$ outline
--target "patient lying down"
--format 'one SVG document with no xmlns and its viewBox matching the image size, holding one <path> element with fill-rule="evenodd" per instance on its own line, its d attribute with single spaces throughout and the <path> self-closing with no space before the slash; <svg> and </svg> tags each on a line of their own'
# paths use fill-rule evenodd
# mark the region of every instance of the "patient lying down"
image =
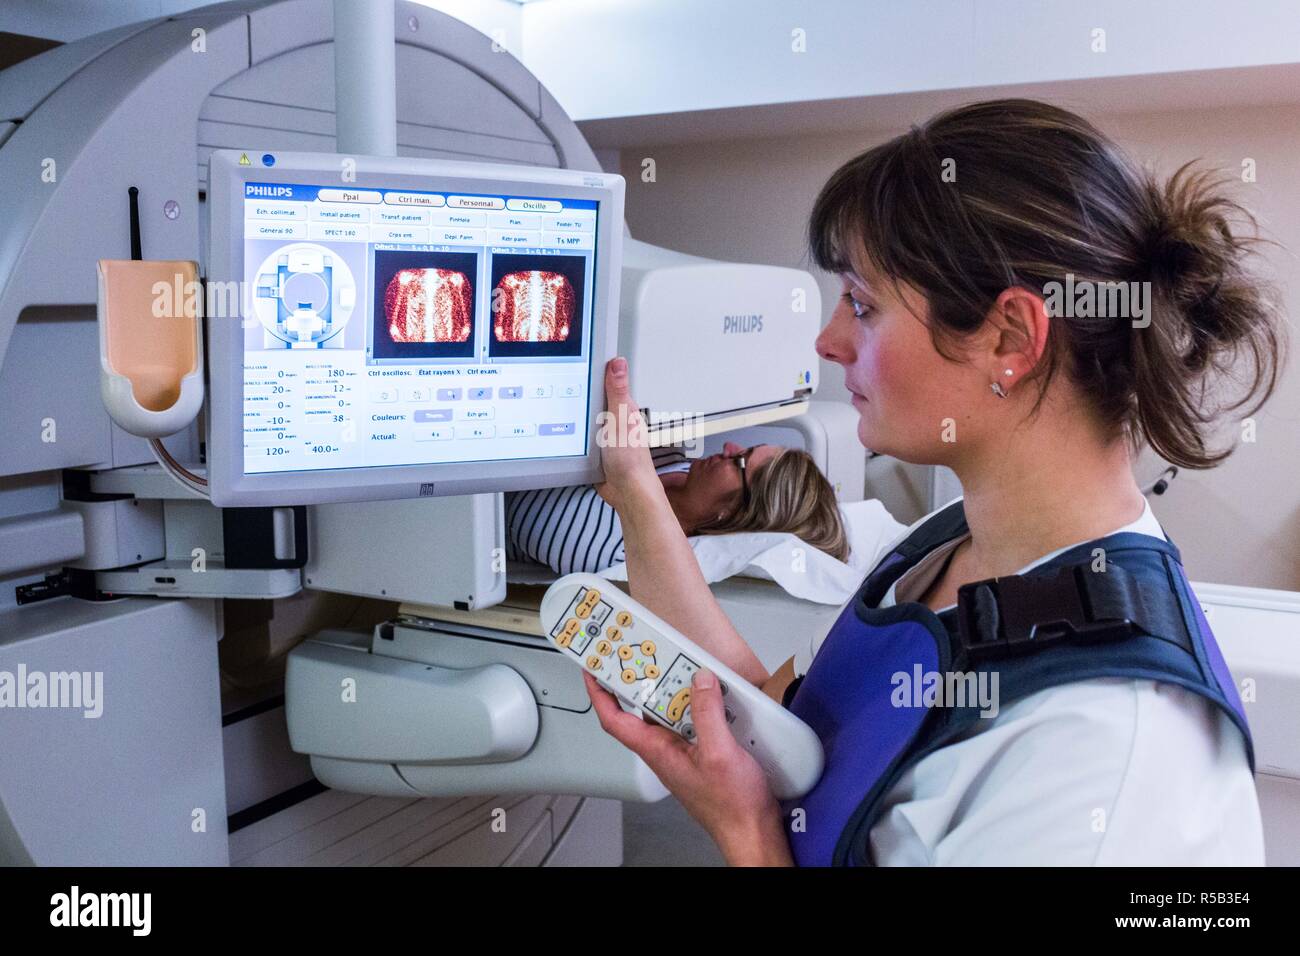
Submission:
<svg viewBox="0 0 1300 956">
<path fill-rule="evenodd" d="M 676 517 L 687 536 L 769 531 L 790 533 L 840 561 L 848 560 L 848 541 L 832 487 L 805 451 L 763 444 L 747 449 L 728 442 L 720 454 L 690 460 L 678 449 L 661 449 L 654 452 L 655 467 Z M 592 485 L 508 493 L 505 497 L 508 560 L 529 560 L 549 566 L 557 574 L 601 571 L 625 560 L 621 522 L 613 507 L 603 500 Z"/>
</svg>

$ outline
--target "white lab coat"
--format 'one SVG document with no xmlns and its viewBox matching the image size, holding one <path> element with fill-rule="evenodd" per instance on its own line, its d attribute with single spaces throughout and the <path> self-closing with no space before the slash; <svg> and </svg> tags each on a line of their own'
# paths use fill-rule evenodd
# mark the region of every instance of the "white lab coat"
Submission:
<svg viewBox="0 0 1300 956">
<path fill-rule="evenodd" d="M 1255 788 L 1241 737 L 1229 718 L 1202 697 L 1179 687 L 1147 680 L 1108 678 L 1078 682 L 1033 694 L 981 722 L 972 734 L 922 759 L 901 777 L 885 798 L 884 809 L 870 835 L 873 857 L 879 865 L 1261 865 L 1264 859 L 1262 827 Z M 932 581 L 949 549 L 948 545 L 902 576 L 880 605 L 915 599 Z M 1148 504 L 1140 519 L 1119 530 L 1166 538 Z M 809 654 L 796 656 L 795 673 L 804 673 L 823 636 L 813 640 Z M 1060 550 L 1035 561 L 1022 572 L 1054 557 Z"/>
</svg>

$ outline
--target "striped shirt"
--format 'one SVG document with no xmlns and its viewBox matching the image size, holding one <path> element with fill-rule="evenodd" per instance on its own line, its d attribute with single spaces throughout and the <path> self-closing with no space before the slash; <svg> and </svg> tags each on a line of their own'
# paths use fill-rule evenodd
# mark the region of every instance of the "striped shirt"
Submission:
<svg viewBox="0 0 1300 956">
<path fill-rule="evenodd" d="M 505 493 L 507 559 L 511 561 L 531 561 L 548 566 L 558 574 L 599 571 L 625 561 L 621 522 L 614 508 L 601 498 L 592 485 Z M 680 447 L 650 449 L 657 474 L 690 470 L 690 462 Z"/>
</svg>

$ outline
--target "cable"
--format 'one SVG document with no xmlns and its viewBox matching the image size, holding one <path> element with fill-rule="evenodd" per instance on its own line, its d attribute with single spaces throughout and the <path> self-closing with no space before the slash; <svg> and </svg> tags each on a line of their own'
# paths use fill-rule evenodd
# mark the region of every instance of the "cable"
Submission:
<svg viewBox="0 0 1300 956">
<path fill-rule="evenodd" d="M 210 497 L 207 479 L 191 472 L 173 458 L 159 439 L 150 439 L 149 443 L 159 463 L 169 475 L 194 492 L 204 497 Z"/>
<path fill-rule="evenodd" d="M 207 480 L 191 472 L 174 459 L 159 439 L 150 439 L 150 445 L 159 463 L 172 477 L 201 494 L 207 495 Z"/>
</svg>

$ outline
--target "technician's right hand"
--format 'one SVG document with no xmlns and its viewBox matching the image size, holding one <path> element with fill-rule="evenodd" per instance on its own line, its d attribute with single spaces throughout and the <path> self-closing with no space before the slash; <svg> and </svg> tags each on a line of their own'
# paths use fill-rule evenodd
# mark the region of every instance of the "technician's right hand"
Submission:
<svg viewBox="0 0 1300 956">
<path fill-rule="evenodd" d="M 606 411 L 601 417 L 597 433 L 606 480 L 595 486 L 600 496 L 619 511 L 634 494 L 643 490 L 662 492 L 662 486 L 656 473 L 648 444 L 648 432 L 638 406 L 630 393 L 628 363 L 624 357 L 616 357 L 607 363 L 605 373 Z"/>
<path fill-rule="evenodd" d="M 693 676 L 690 709 L 697 734 L 696 743 L 688 743 L 678 735 L 635 714 L 623 712 L 615 698 L 584 670 L 583 677 L 601 727 L 643 760 L 697 822 L 711 835 L 729 865 L 792 866 L 793 862 L 779 806 L 756 759 L 737 742 L 729 726 L 717 677 L 702 669 Z"/>
</svg>

